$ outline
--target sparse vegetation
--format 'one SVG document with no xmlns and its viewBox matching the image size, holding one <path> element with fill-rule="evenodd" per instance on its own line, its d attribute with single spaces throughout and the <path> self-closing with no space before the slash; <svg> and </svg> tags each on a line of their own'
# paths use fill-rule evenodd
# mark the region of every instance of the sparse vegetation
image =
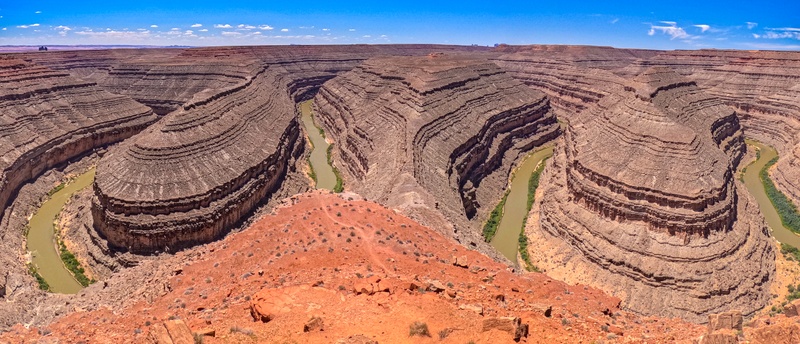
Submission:
<svg viewBox="0 0 800 344">
<path fill-rule="evenodd" d="M 446 328 L 438 332 L 438 335 L 440 340 L 444 340 L 447 336 L 454 331 L 454 330 L 450 328 Z"/>
<path fill-rule="evenodd" d="M 61 190 L 65 187 L 67 183 L 65 182 L 63 182 L 48 192 L 48 197 L 51 197 L 56 193 Z"/>
<path fill-rule="evenodd" d="M 539 272 L 539 269 L 531 262 L 529 253 L 528 252 L 528 239 L 524 232 L 527 221 L 527 216 L 523 219 L 523 223 L 518 240 L 518 247 L 521 257 L 525 264 L 525 269 L 528 271 Z M 528 192 L 526 214 L 529 213 L 535 200 L 535 193 L 539 185 L 540 176 L 544 169 L 547 159 L 545 157 L 531 175 L 528 185 Z"/>
<path fill-rule="evenodd" d="M 773 205 L 780 216 L 783 226 L 795 233 L 800 233 L 800 216 L 796 207 L 775 185 L 771 180 L 768 172 L 770 167 L 778 161 L 778 157 L 775 157 L 766 164 L 763 169 L 759 172 L 759 176 L 765 189 L 767 195 Z"/>
<path fill-rule="evenodd" d="M 195 344 L 203 344 L 204 342 L 204 337 L 202 334 L 198 333 L 193 333 L 193 339 Z"/>
<path fill-rule="evenodd" d="M 489 217 L 483 228 L 483 235 L 486 242 L 491 242 L 496 232 L 503 214 L 503 209 L 509 193 L 511 191 L 507 190 L 503 197 L 496 207 L 494 208 Z"/>
<path fill-rule="evenodd" d="M 89 279 L 85 274 L 85 270 L 77 259 L 66 247 L 63 241 L 59 241 L 60 258 L 64 263 L 68 270 L 74 275 L 76 279 L 81 285 L 85 287 L 91 284 L 97 282 L 93 279 Z"/>
<path fill-rule="evenodd" d="M 410 325 L 409 336 L 421 336 L 430 337 L 430 333 L 427 324 L 422 322 L 416 321 Z"/>
<path fill-rule="evenodd" d="M 313 166 L 310 156 L 309 154 L 309 156 L 307 159 L 309 167 L 309 171 L 308 176 L 313 180 L 316 185 L 317 181 L 318 183 L 316 173 Z M 312 145 L 312 150 L 313 148 L 313 143 Z"/>
<path fill-rule="evenodd" d="M 51 291 L 50 286 L 38 272 L 35 267 L 32 263 L 28 263 L 28 270 L 31 275 L 37 280 L 38 287 L 42 290 L 47 291 Z"/>
<path fill-rule="evenodd" d="M 332 154 L 333 144 L 329 144 L 327 151 L 327 159 L 328 163 L 331 167 L 336 178 L 336 184 L 333 189 L 334 193 L 339 193 L 343 192 L 343 179 L 341 178 L 341 174 L 339 170 L 334 166 L 332 159 Z"/>
<path fill-rule="evenodd" d="M 230 328 L 230 333 L 240 333 L 244 335 L 248 336 L 252 339 L 257 339 L 257 337 L 251 329 L 243 328 L 236 326 L 234 326 Z"/>
</svg>

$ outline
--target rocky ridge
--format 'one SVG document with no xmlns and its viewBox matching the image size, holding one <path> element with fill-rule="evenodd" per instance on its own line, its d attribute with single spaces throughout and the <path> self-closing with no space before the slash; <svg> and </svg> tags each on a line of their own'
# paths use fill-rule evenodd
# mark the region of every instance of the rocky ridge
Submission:
<svg viewBox="0 0 800 344">
<path fill-rule="evenodd" d="M 489 61 L 435 54 L 426 57 L 404 58 L 374 58 L 323 85 L 314 100 L 315 116 L 336 144 L 333 153 L 336 164 L 342 172 L 347 188 L 379 202 L 402 209 L 420 221 L 471 245 L 483 244 L 478 227 L 501 197 L 512 165 L 526 152 L 556 137 L 559 130 L 546 96 L 525 87 Z"/>
<path fill-rule="evenodd" d="M 157 119 L 151 110 L 127 97 L 112 94 L 97 87 L 94 83 L 78 80 L 63 72 L 54 71 L 22 60 L 3 58 L 0 62 L 0 112 L 2 116 L 2 126 L 0 130 L 0 154 L 3 158 L 0 166 L 3 171 L 0 192 L 0 204 L 5 208 L 22 185 L 38 176 L 44 171 L 86 154 L 97 148 L 120 141 L 137 133 Z"/>
<path fill-rule="evenodd" d="M 325 343 L 370 340 L 381 343 L 514 343 L 516 339 L 530 343 L 609 341 L 690 343 L 705 332 L 705 328 L 679 320 L 639 316 L 618 309 L 619 300 L 592 288 L 555 281 L 542 274 L 513 274 L 505 266 L 391 210 L 352 194 L 335 195 L 317 192 L 286 198 L 284 205 L 246 230 L 212 243 L 188 249 L 155 262 L 146 262 L 89 287 L 60 306 L 70 313 L 48 325 L 17 326 L 0 335 L 1 342 L 22 343 L 41 341 L 86 342 L 161 343 L 198 334 L 205 343 L 268 341 L 295 341 L 305 343 Z M 410 327 L 418 322 L 427 326 L 428 335 L 410 336 Z M 124 289 L 132 281 L 137 281 L 136 288 Z"/>
<path fill-rule="evenodd" d="M 691 321 L 705 321 L 706 315 L 734 308 L 749 316 L 769 302 L 769 285 L 775 269 L 775 255 L 766 226 L 758 214 L 756 203 L 735 183 L 734 170 L 744 150 L 742 133 L 734 111 L 700 91 L 695 84 L 664 68 L 654 68 L 643 72 L 624 88 L 603 98 L 593 107 L 572 119 L 551 164 L 546 170 L 540 205 L 534 208 L 540 221 L 529 221 L 525 232 L 533 242 L 529 250 L 537 266 L 568 281 L 594 285 L 623 299 L 623 307 L 638 313 L 681 317 Z"/>
<path fill-rule="evenodd" d="M 216 91 L 200 93 L 187 103 L 139 135 L 110 150 L 98 165 L 92 209 L 95 227 L 115 247 L 135 252 L 171 251 L 219 238 L 246 216 L 271 193 L 279 187 L 287 172 L 295 168 L 293 161 L 302 154 L 304 145 L 298 143 L 300 130 L 296 120 L 294 107 L 281 80 L 270 68 L 262 68 L 239 85 Z"/>
</svg>

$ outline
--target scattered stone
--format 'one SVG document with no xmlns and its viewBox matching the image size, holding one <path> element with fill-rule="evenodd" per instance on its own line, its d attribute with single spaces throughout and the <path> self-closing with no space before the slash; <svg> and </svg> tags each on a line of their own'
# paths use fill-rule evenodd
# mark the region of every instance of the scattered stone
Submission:
<svg viewBox="0 0 800 344">
<path fill-rule="evenodd" d="M 529 329 L 527 324 L 522 324 L 520 317 L 491 317 L 483 320 L 482 327 L 482 332 L 493 330 L 498 330 L 507 332 L 513 336 L 514 340 L 518 342 L 522 338 L 528 336 Z"/>
<path fill-rule="evenodd" d="M 324 323 L 322 318 L 321 317 L 313 316 L 308 320 L 304 326 L 303 331 L 304 332 L 320 331 L 324 331 Z"/>
<path fill-rule="evenodd" d="M 711 333 L 717 330 L 729 329 L 742 331 L 743 319 L 741 311 L 729 311 L 725 312 L 716 314 L 710 314 L 708 318 L 709 319 L 708 328 L 708 333 Z"/>
</svg>

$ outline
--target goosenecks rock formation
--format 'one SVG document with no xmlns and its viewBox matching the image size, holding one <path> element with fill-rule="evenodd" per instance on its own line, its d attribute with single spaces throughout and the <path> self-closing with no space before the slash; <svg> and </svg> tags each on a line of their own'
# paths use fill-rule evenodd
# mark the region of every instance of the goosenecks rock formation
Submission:
<svg viewBox="0 0 800 344">
<path fill-rule="evenodd" d="M 702 92 L 694 83 L 665 68 L 650 68 L 620 89 L 611 92 L 596 104 L 572 118 L 551 164 L 545 171 L 543 197 L 539 208 L 540 224 L 530 220 L 525 233 L 531 238 L 535 264 L 557 278 L 596 286 L 623 299 L 623 306 L 638 313 L 681 318 L 697 322 L 705 321 L 707 314 L 738 308 L 747 316 L 769 303 L 769 288 L 775 269 L 775 254 L 768 230 L 747 191 L 736 188 L 735 169 L 745 150 L 741 128 L 734 110 Z"/>
<path fill-rule="evenodd" d="M 522 155 L 556 137 L 559 129 L 546 97 L 540 92 L 531 90 L 509 76 L 494 64 L 483 60 L 434 54 L 426 57 L 374 58 L 324 84 L 315 98 L 315 117 L 335 143 L 333 154 L 336 165 L 341 171 L 348 188 L 368 198 L 403 210 L 420 221 L 457 238 L 465 244 L 482 245 L 479 226 L 502 196 L 511 167 Z"/>
<path fill-rule="evenodd" d="M 177 111 L 171 113 L 139 135 L 110 150 L 98 165 L 92 211 L 96 228 L 114 247 L 139 253 L 179 249 L 220 238 L 278 187 L 289 169 L 295 169 L 294 160 L 302 154 L 304 146 L 295 116 L 294 104 L 290 99 L 283 82 L 272 68 L 260 67 L 254 74 L 238 85 L 197 94 Z"/>
<path fill-rule="evenodd" d="M 0 167 L 2 171 L 0 178 L 0 206 L 6 207 L 23 184 L 39 176 L 42 172 L 90 152 L 96 148 L 120 141 L 136 134 L 158 118 L 149 108 L 127 97 L 113 94 L 99 88 L 96 84 L 79 80 L 64 72 L 56 71 L 21 60 L 10 58 L 0 58 L 0 148 Z"/>
</svg>

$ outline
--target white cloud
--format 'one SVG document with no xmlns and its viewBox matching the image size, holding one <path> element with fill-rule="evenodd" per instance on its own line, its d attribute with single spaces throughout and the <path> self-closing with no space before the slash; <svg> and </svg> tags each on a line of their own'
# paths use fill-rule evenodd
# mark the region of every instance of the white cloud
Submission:
<svg viewBox="0 0 800 344">
<path fill-rule="evenodd" d="M 3 29 L 2 27 L 2 31 L 6 31 L 8 29 L 4 27 Z"/>
<path fill-rule="evenodd" d="M 200 30 L 198 31 L 200 32 L 208 32 L 208 29 L 202 29 Z"/>
<path fill-rule="evenodd" d="M 670 26 L 676 26 L 677 24 L 677 22 L 673 21 L 661 21 L 659 22 Z"/>
<path fill-rule="evenodd" d="M 364 35 L 363 38 L 371 38 L 371 35 Z"/>
<path fill-rule="evenodd" d="M 760 36 L 759 34 L 754 34 L 756 33 L 752 34 L 753 37 L 757 39 L 761 37 Z"/>
<path fill-rule="evenodd" d="M 215 23 L 214 28 L 223 29 L 229 29 L 234 27 L 229 24 L 216 24 Z"/>
<path fill-rule="evenodd" d="M 773 39 L 778 39 L 791 38 L 795 39 L 800 40 L 800 28 L 785 27 L 783 28 L 766 28 L 768 31 L 765 33 L 760 35 L 760 38 Z"/>
<path fill-rule="evenodd" d="M 316 27 L 314 26 L 301 26 L 298 28 L 303 29 L 312 29 Z"/>
<path fill-rule="evenodd" d="M 36 11 L 33 13 L 37 14 L 41 14 L 43 12 L 41 11 Z"/>
<path fill-rule="evenodd" d="M 181 29 L 177 28 L 171 28 L 171 31 L 178 31 Z"/>
<path fill-rule="evenodd" d="M 758 26 L 758 23 L 754 22 L 746 22 L 747 26 L 748 29 L 752 29 Z"/>
<path fill-rule="evenodd" d="M 152 25 L 149 27 L 154 28 L 158 28 L 158 25 Z"/>
<path fill-rule="evenodd" d="M 198 23 L 196 24 L 191 25 L 192 28 L 196 28 L 201 27 L 204 25 Z"/>
<path fill-rule="evenodd" d="M 238 29 L 243 30 L 248 30 L 255 29 L 256 27 L 251 25 L 241 24 L 240 23 L 237 27 Z"/>
<path fill-rule="evenodd" d="M 384 35 L 379 36 L 382 38 L 387 38 L 388 36 L 384 34 Z"/>
<path fill-rule="evenodd" d="M 322 31 L 326 31 L 326 32 L 331 30 L 328 28 L 323 28 Z"/>
<path fill-rule="evenodd" d="M 352 28 L 347 31 L 354 32 L 357 30 Z"/>
<path fill-rule="evenodd" d="M 254 32 L 253 31 L 252 35 L 261 35 L 262 33 L 258 31 Z"/>
<path fill-rule="evenodd" d="M 187 35 L 192 35 L 194 33 L 193 30 L 187 30 L 183 33 Z"/>
<path fill-rule="evenodd" d="M 118 31 L 114 30 L 110 31 L 101 31 L 97 32 L 90 30 L 85 30 L 81 31 L 75 31 L 76 34 L 95 38 L 106 39 L 113 39 L 114 41 L 125 40 L 139 41 L 150 38 L 151 36 L 149 31 Z"/>
<path fill-rule="evenodd" d="M 619 18 L 616 18 L 610 21 L 611 24 L 616 24 L 619 20 Z"/>
<path fill-rule="evenodd" d="M 670 39 L 673 40 L 677 38 L 680 39 L 690 39 L 694 37 L 688 35 L 684 29 L 676 25 L 678 24 L 674 22 L 662 21 L 661 23 L 669 24 L 666 26 L 661 26 L 651 25 L 648 35 L 653 36 L 656 32 L 660 32 L 670 36 Z"/>
<path fill-rule="evenodd" d="M 285 28 L 284 28 L 279 31 L 283 32 L 289 32 L 289 29 Z"/>
<path fill-rule="evenodd" d="M 68 31 L 73 30 L 70 27 L 61 25 L 59 26 L 54 27 L 54 30 L 59 30 Z"/>
<path fill-rule="evenodd" d="M 29 28 L 34 27 L 38 27 L 41 25 L 37 23 L 33 24 L 27 25 L 20 25 L 16 27 L 19 28 L 26 29 Z"/>
<path fill-rule="evenodd" d="M 693 26 L 701 29 L 701 32 L 705 32 L 710 29 L 710 26 L 705 24 L 700 24 L 698 25 L 693 25 Z"/>
<path fill-rule="evenodd" d="M 800 28 L 784 27 L 782 28 L 765 28 L 768 30 L 787 31 L 800 32 Z"/>
<path fill-rule="evenodd" d="M 221 34 L 224 36 L 237 36 L 241 35 L 241 33 L 233 31 L 223 31 Z"/>
<path fill-rule="evenodd" d="M 274 28 L 268 25 L 261 25 L 260 24 L 259 29 L 264 30 L 273 30 Z"/>
</svg>

